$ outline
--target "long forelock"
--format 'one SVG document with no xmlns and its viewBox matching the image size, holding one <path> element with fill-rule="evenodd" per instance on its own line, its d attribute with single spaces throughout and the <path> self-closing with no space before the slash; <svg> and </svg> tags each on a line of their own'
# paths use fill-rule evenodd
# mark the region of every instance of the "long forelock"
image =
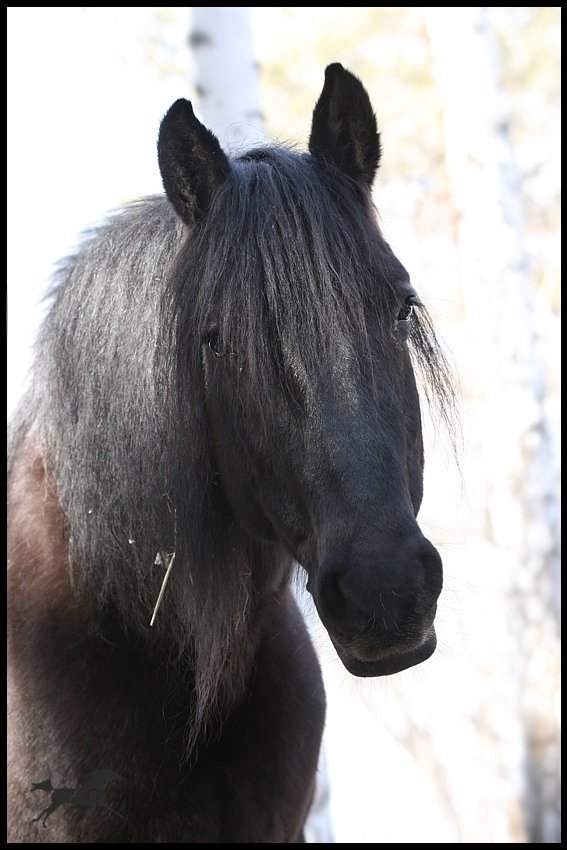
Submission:
<svg viewBox="0 0 567 850">
<path fill-rule="evenodd" d="M 182 340 L 195 340 L 215 324 L 226 347 L 244 360 L 249 377 L 256 386 L 269 388 L 277 375 L 278 345 L 295 345 L 296 354 L 307 370 L 331 358 L 335 340 L 343 338 L 361 338 L 365 333 L 363 304 L 372 283 L 372 243 L 376 236 L 376 224 L 351 185 L 335 181 L 310 157 L 279 149 L 267 149 L 234 164 L 231 177 L 221 189 L 208 218 L 189 243 L 179 274 L 177 318 Z M 186 275 L 197 276 L 194 301 L 188 302 L 183 290 Z"/>
</svg>

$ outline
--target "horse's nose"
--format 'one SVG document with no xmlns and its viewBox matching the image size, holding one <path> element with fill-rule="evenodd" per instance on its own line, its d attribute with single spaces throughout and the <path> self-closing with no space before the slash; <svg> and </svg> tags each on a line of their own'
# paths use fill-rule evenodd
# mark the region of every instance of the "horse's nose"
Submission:
<svg viewBox="0 0 567 850">
<path fill-rule="evenodd" d="M 316 585 L 321 612 L 331 619 L 337 628 L 359 633 L 371 629 L 375 634 L 402 635 L 414 629 L 434 607 L 442 588 L 442 563 L 439 554 L 432 544 L 419 532 L 396 543 L 376 548 L 375 552 L 361 556 L 351 552 L 347 558 L 330 558 L 322 565 Z"/>
</svg>

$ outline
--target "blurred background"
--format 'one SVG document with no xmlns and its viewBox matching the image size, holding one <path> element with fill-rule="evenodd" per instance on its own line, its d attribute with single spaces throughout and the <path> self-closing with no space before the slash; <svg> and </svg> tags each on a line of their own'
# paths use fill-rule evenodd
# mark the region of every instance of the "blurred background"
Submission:
<svg viewBox="0 0 567 850">
<path fill-rule="evenodd" d="M 427 663 L 387 679 L 357 680 L 345 672 L 312 612 L 306 612 L 321 656 L 328 695 L 328 717 L 321 785 L 330 798 L 321 810 L 323 828 L 313 826 L 312 840 L 363 843 L 560 843 L 560 79 L 561 7 L 370 8 L 258 7 L 8 7 L 8 207 L 8 293 L 7 408 L 10 415 L 22 390 L 53 264 L 76 245 L 80 232 L 111 209 L 137 196 L 162 191 L 156 156 L 157 131 L 163 114 L 177 97 L 191 98 L 198 114 L 233 154 L 264 137 L 305 146 L 327 63 L 339 61 L 361 78 L 371 97 L 382 135 L 383 159 L 374 192 L 383 231 L 428 306 L 454 368 L 460 396 L 456 453 L 450 436 L 425 405 L 426 481 L 420 525 L 444 557 L 445 583 L 437 617 L 438 650 Z"/>
</svg>

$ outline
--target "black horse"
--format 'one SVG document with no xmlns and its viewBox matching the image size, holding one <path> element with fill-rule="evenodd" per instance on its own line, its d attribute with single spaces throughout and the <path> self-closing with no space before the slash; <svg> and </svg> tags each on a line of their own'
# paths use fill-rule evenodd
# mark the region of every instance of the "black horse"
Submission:
<svg viewBox="0 0 567 850">
<path fill-rule="evenodd" d="M 9 817 L 11 842 L 299 843 L 312 798 L 326 708 L 319 664 L 290 588 L 296 561 L 344 667 L 357 677 L 390 675 L 426 660 L 435 650 L 434 616 L 442 584 L 441 558 L 415 522 L 422 497 L 423 449 L 416 367 L 445 410 L 451 396 L 448 372 L 429 320 L 405 270 L 381 234 L 370 195 L 381 152 L 375 116 L 363 84 L 339 64 L 331 64 L 313 114 L 308 153 L 270 145 L 230 160 L 184 99 L 175 102 L 161 123 L 157 153 L 166 194 L 132 204 L 110 218 L 60 267 L 51 296 L 52 305 L 37 344 L 33 381 L 11 431 L 9 471 Z M 33 775 L 63 775 L 74 782 L 104 763 L 125 779 L 109 788 L 105 808 L 66 806 L 42 830 L 34 823 L 28 788 Z"/>
</svg>

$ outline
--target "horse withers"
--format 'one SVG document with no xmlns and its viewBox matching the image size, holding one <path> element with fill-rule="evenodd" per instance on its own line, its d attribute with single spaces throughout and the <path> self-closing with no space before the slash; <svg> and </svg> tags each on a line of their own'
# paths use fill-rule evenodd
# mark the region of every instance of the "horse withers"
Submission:
<svg viewBox="0 0 567 850">
<path fill-rule="evenodd" d="M 341 661 L 354 676 L 386 676 L 426 660 L 435 650 L 434 616 L 442 584 L 442 560 L 418 527 L 424 464 L 419 400 L 414 366 L 442 402 L 450 395 L 443 358 L 425 309 L 378 227 L 371 192 L 381 153 L 376 121 L 367 93 L 358 79 L 336 63 L 326 67 L 324 86 L 313 113 L 308 152 L 269 145 L 230 159 L 184 99 L 173 104 L 160 125 L 157 156 L 166 193 L 131 204 L 108 218 L 57 271 L 50 308 L 38 340 L 32 381 L 11 428 L 9 459 L 8 553 L 9 655 L 9 841 L 14 842 L 212 842 L 300 843 L 313 792 L 326 708 L 319 663 L 290 588 L 296 562 Z M 91 805 L 66 804 L 39 823 L 36 790 L 85 788 L 85 778 L 107 770 L 117 777 Z"/>
</svg>

